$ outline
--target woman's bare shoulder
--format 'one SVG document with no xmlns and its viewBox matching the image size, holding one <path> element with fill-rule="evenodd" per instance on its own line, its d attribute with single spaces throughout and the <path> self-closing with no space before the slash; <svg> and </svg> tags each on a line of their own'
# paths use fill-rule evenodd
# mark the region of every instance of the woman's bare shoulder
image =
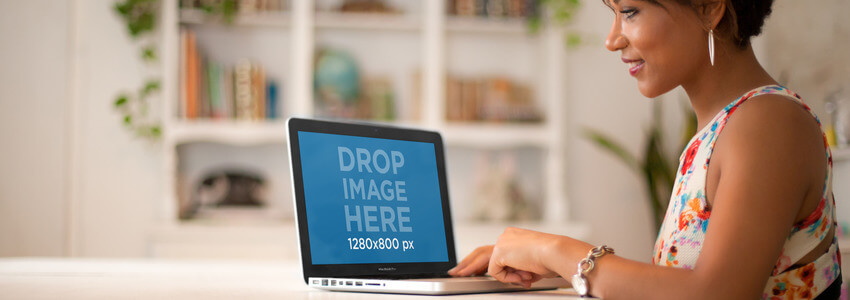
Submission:
<svg viewBox="0 0 850 300">
<path fill-rule="evenodd" d="M 823 153 L 823 138 L 820 126 L 817 121 L 810 112 L 806 110 L 802 104 L 787 96 L 772 94 L 767 94 L 754 97 L 740 104 L 736 111 L 728 117 L 723 136 L 729 136 L 729 139 L 738 138 L 740 143 L 748 148 L 763 148 L 769 146 L 786 146 L 771 151 L 800 150 L 819 150 L 812 153 Z"/>
<path fill-rule="evenodd" d="M 820 126 L 814 117 L 799 103 L 793 99 L 779 95 L 764 95 L 754 97 L 742 103 L 728 119 L 722 133 L 718 138 L 715 148 L 723 174 L 732 175 L 737 178 L 759 178 L 754 183 L 766 184 L 766 188 L 786 185 L 794 190 L 805 193 L 809 189 L 822 183 L 825 167 L 825 144 Z"/>
</svg>

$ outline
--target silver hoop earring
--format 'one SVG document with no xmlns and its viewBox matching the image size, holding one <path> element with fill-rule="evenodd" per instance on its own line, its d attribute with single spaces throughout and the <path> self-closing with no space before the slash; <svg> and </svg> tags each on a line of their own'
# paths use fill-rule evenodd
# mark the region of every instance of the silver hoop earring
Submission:
<svg viewBox="0 0 850 300">
<path fill-rule="evenodd" d="M 708 37 L 708 47 L 711 65 L 714 66 L 714 41 L 713 30 L 712 28 L 709 32 Z"/>
</svg>

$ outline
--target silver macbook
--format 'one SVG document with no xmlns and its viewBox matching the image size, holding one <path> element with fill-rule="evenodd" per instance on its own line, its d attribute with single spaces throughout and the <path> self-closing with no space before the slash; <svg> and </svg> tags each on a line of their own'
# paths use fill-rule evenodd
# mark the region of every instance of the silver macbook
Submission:
<svg viewBox="0 0 850 300">
<path fill-rule="evenodd" d="M 291 170 L 303 276 L 306 283 L 313 288 L 341 291 L 422 294 L 456 294 L 527 290 L 519 286 L 501 283 L 489 277 L 450 278 L 446 272 L 457 264 L 448 195 L 442 138 L 438 132 L 365 124 L 290 118 L 287 123 Z M 569 284 L 560 277 L 536 282 L 531 289 L 552 289 Z"/>
</svg>

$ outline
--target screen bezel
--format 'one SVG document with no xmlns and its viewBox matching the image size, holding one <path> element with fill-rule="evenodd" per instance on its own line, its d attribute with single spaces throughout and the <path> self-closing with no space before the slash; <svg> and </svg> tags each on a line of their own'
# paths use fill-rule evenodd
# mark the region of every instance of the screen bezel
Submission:
<svg viewBox="0 0 850 300">
<path fill-rule="evenodd" d="M 300 254 L 305 283 L 309 277 L 374 276 L 413 275 L 418 274 L 443 274 L 456 265 L 456 255 L 453 234 L 446 175 L 443 140 L 438 132 L 373 124 L 318 120 L 312 119 L 290 118 L 287 122 L 287 131 L 289 144 L 290 164 L 292 174 L 293 188 L 297 227 L 300 245 Z M 312 261 L 306 214 L 306 202 L 304 190 L 298 132 L 307 132 L 354 136 L 429 143 L 434 145 L 444 224 L 448 262 L 347 264 L 315 265 Z"/>
</svg>

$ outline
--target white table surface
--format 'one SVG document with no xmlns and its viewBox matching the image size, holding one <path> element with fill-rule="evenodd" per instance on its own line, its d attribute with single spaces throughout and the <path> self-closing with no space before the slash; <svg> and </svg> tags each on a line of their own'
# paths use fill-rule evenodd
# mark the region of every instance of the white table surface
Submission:
<svg viewBox="0 0 850 300">
<path fill-rule="evenodd" d="M 570 289 L 528 292 L 480 294 L 449 296 L 425 296 L 321 291 L 307 287 L 302 280 L 299 263 L 286 261 L 202 261 L 135 259 L 78 259 L 56 258 L 0 258 L 0 298 L 5 299 L 226 299 L 306 299 L 314 300 L 333 299 L 405 299 L 442 297 L 472 299 L 491 299 L 498 298 L 521 299 L 561 299 L 580 298 Z"/>
</svg>

